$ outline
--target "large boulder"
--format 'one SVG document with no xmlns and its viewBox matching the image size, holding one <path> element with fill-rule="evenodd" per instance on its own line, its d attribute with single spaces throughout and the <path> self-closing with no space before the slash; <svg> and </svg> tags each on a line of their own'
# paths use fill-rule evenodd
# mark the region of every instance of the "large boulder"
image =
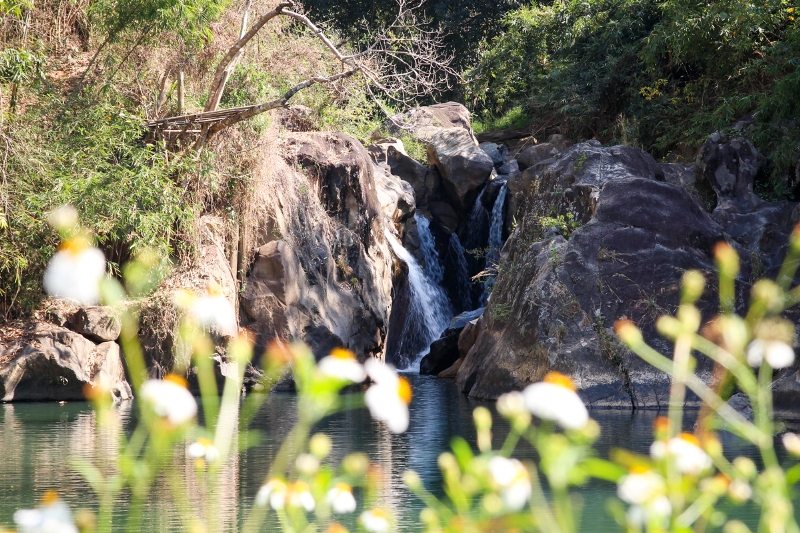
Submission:
<svg viewBox="0 0 800 533">
<path fill-rule="evenodd" d="M 475 341 L 458 371 L 458 382 L 463 391 L 473 397 L 489 399 L 539 380 L 547 370 L 556 369 L 574 378 L 583 399 L 591 405 L 609 407 L 663 407 L 669 392 L 669 379 L 631 354 L 616 339 L 611 329 L 614 319 L 625 316 L 640 325 L 649 341 L 668 354 L 671 348 L 655 333 L 654 322 L 659 315 L 673 311 L 679 300 L 679 279 L 685 270 L 695 268 L 710 274 L 714 270 L 710 254 L 714 243 L 724 238 L 723 230 L 682 188 L 654 180 L 649 171 L 644 178 L 626 177 L 609 181 L 599 191 L 596 211 L 590 222 L 575 231 L 568 241 L 560 236 L 533 243 L 527 237 L 534 222 L 529 218 L 516 229 L 507 243 L 499 275 Z M 710 375 L 710 365 L 701 360 L 698 370 L 704 378 Z M 713 302 L 703 300 L 702 306 L 708 314 L 714 307 Z"/>
<path fill-rule="evenodd" d="M 255 209 L 262 213 L 264 220 L 252 237 L 255 252 L 242 299 L 243 322 L 257 337 L 261 346 L 275 337 L 290 340 L 303 340 L 309 343 L 317 356 L 325 355 L 335 344 L 350 348 L 362 358 L 382 354 L 392 296 L 393 257 L 386 242 L 387 215 L 402 219 L 410 214 L 410 189 L 387 175 L 375 177 L 386 168 L 377 167 L 364 147 L 352 137 L 337 133 L 291 133 L 264 155 L 269 162 L 255 178 Z"/>
<path fill-rule="evenodd" d="M 118 312 L 111 307 L 107 306 L 93 306 L 79 308 L 69 319 L 69 328 L 95 342 L 101 343 L 108 341 L 117 341 L 121 332 L 121 321 Z"/>
<path fill-rule="evenodd" d="M 756 177 L 767 162 L 751 142 L 743 137 L 735 137 L 731 139 L 718 131 L 709 137 L 699 151 L 696 162 L 699 181 L 710 186 L 716 194 L 719 206 L 728 206 L 732 204 L 743 209 L 750 209 L 764 203 L 753 191 L 753 185 Z"/>
<path fill-rule="evenodd" d="M 539 223 L 538 228 L 532 226 L 530 238 L 536 241 L 544 236 L 545 225 L 541 222 L 546 218 L 569 217 L 576 223 L 587 223 L 594 214 L 600 191 L 607 182 L 628 178 L 663 179 L 663 172 L 658 164 L 648 153 L 636 148 L 625 146 L 604 147 L 597 141 L 589 141 L 572 146 L 564 151 L 558 151 L 555 156 L 535 163 L 520 174 L 509 179 L 508 186 L 511 198 L 510 219 L 520 220 L 524 217 L 528 217 Z"/>
<path fill-rule="evenodd" d="M 377 189 L 377 196 L 384 216 L 389 220 L 396 223 L 401 223 L 413 215 L 416 207 L 413 186 L 392 173 L 391 168 L 384 164 L 379 165 L 375 165 L 374 172 Z"/>
<path fill-rule="evenodd" d="M 115 400 L 120 401 L 132 398 L 131 388 L 127 382 L 118 344 L 109 341 L 97 344 L 77 333 L 56 325 L 44 322 L 33 322 L 23 329 L 20 335 L 11 342 L 0 344 L 0 392 L 2 401 L 40 401 L 51 400 L 58 401 L 81 400 L 85 399 L 85 386 L 101 386 L 110 389 Z"/>
<path fill-rule="evenodd" d="M 429 162 L 435 166 L 441 176 L 443 186 L 448 199 L 457 209 L 464 210 L 471 204 L 480 188 L 489 178 L 494 168 L 492 158 L 480 148 L 471 127 L 469 111 L 462 104 L 449 103 L 414 108 L 391 118 L 388 125 L 393 131 L 409 133 L 427 145 Z"/>
</svg>

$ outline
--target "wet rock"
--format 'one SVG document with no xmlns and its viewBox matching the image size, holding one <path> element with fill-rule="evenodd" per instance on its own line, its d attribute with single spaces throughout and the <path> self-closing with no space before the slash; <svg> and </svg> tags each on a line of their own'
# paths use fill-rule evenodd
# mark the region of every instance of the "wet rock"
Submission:
<svg viewBox="0 0 800 533">
<path fill-rule="evenodd" d="M 723 229 L 681 188 L 655 180 L 648 171 L 645 178 L 621 178 L 609 180 L 599 192 L 596 212 L 590 222 L 575 231 L 569 240 L 559 236 L 532 244 L 526 236 L 531 230 L 525 221 L 515 230 L 505 248 L 499 274 L 474 343 L 458 371 L 458 383 L 464 392 L 476 398 L 495 398 L 504 391 L 519 390 L 553 368 L 573 377 L 585 402 L 599 407 L 656 407 L 665 403 L 670 380 L 638 359 L 617 341 L 610 327 L 616 318 L 625 316 L 639 324 L 650 342 L 667 354 L 671 348 L 654 330 L 655 317 L 674 310 L 679 300 L 679 279 L 686 269 L 695 268 L 710 274 L 714 269 L 711 254 L 713 244 L 724 237 Z M 711 365 L 702 360 L 697 372 L 708 379 Z M 715 308 L 714 302 L 703 300 L 700 306 L 708 313 Z"/>
<path fill-rule="evenodd" d="M 118 345 L 112 341 L 98 345 L 77 333 L 49 323 L 34 322 L 23 335 L 0 349 L 3 354 L 0 367 L 0 389 L 3 393 L 2 401 L 63 401 L 84 399 L 84 388 L 88 385 L 102 385 L 109 388 L 117 402 L 132 398 L 130 387 L 127 383 Z"/>
<path fill-rule="evenodd" d="M 114 341 L 118 339 L 121 331 L 121 320 L 117 313 L 113 308 L 106 306 L 94 306 L 92 307 L 83 307 L 77 310 L 69 319 L 69 328 L 95 342 Z"/>
<path fill-rule="evenodd" d="M 491 173 L 494 169 L 494 165 L 490 157 L 477 146 L 472 135 L 469 131 L 459 128 L 448 128 L 437 131 L 426 138 L 429 145 L 429 157 L 441 174 L 443 187 L 450 200 L 457 208 L 464 209 L 468 208 L 480 188 L 489 178 Z"/>
<path fill-rule="evenodd" d="M 420 374 L 425 375 L 437 375 L 451 366 L 455 363 L 459 356 L 458 349 L 458 340 L 460 331 L 452 331 L 444 333 L 441 338 L 433 342 L 430 348 L 430 352 L 423 358 L 420 364 Z"/>
</svg>

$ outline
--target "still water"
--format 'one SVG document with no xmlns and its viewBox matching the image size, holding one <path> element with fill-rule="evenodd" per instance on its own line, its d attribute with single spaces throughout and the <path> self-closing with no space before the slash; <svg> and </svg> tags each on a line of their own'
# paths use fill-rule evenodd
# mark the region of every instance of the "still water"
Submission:
<svg viewBox="0 0 800 533">
<path fill-rule="evenodd" d="M 70 458 L 84 458 L 101 465 L 110 461 L 115 444 L 113 440 L 97 438 L 94 414 L 88 404 L 76 402 L 61 405 L 51 403 L 7 404 L 0 406 L 0 525 L 10 525 L 14 509 L 34 507 L 42 493 L 49 489 L 57 490 L 73 509 L 97 507 L 92 492 L 71 466 Z M 328 434 L 334 442 L 334 460 L 354 451 L 365 451 L 385 472 L 381 497 L 392 507 L 403 531 L 419 531 L 420 502 L 404 488 L 400 477 L 406 469 L 418 471 L 427 486 L 435 491 L 441 485 L 436 459 L 456 434 L 474 444 L 475 436 L 471 424 L 471 411 L 479 404 L 459 394 L 453 382 L 424 376 L 411 376 L 414 388 L 410 428 L 404 435 L 393 435 L 372 420 L 365 410 L 348 412 L 325 420 L 318 429 Z M 228 488 L 224 492 L 225 522 L 229 530 L 235 530 L 241 513 L 249 507 L 280 444 L 294 422 L 296 399 L 292 394 L 275 394 L 256 417 L 254 427 L 263 432 L 263 439 L 257 446 L 246 451 L 227 471 Z M 645 453 L 650 445 L 654 412 L 595 411 L 591 414 L 602 426 L 602 435 L 597 447 L 604 458 L 612 448 L 620 447 Z M 581 489 L 584 531 L 599 532 L 619 530 L 605 507 L 615 491 L 615 486 L 597 482 Z M 157 489 L 144 516 L 146 531 L 177 530 L 178 516 Z M 116 523 L 123 524 L 127 504 L 122 498 L 116 508 Z M 745 508 L 735 512 L 742 518 L 752 521 L 754 510 Z M 747 449 L 735 450 L 737 444 L 724 440 L 727 451 L 738 455 Z M 130 425 L 132 419 L 129 408 L 121 412 L 124 424 Z M 187 478 L 193 475 L 191 465 L 182 469 Z M 497 440 L 503 436 L 503 428 L 497 428 Z M 522 450 L 521 458 L 531 453 Z"/>
</svg>

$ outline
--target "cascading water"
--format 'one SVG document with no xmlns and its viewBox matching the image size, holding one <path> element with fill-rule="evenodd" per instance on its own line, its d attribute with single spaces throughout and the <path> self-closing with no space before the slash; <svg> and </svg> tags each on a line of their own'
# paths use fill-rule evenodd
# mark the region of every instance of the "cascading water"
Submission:
<svg viewBox="0 0 800 533">
<path fill-rule="evenodd" d="M 452 232 L 448 246 L 448 253 L 451 258 L 449 264 L 455 266 L 454 272 L 455 278 L 455 285 L 461 310 L 470 310 L 473 306 L 472 285 L 469 273 L 469 268 L 466 257 L 466 253 L 457 234 Z"/>
<path fill-rule="evenodd" d="M 429 349 L 432 342 L 437 339 L 448 326 L 452 314 L 447 297 L 436 279 L 441 280 L 443 274 L 428 220 L 415 214 L 420 237 L 420 250 L 426 264 L 424 269 L 409 251 L 405 249 L 398 239 L 386 229 L 385 235 L 396 256 L 408 266 L 408 285 L 409 293 L 408 306 L 402 328 L 396 335 L 397 341 L 393 349 L 394 354 L 387 354 L 387 358 L 396 361 L 407 361 L 404 370 L 418 371 L 420 362 Z"/>
<path fill-rule="evenodd" d="M 499 191 L 492 209 L 488 242 L 487 259 L 487 267 L 497 263 L 503 243 L 503 235 L 505 219 L 505 202 L 508 190 L 507 183 L 504 183 Z"/>
<path fill-rule="evenodd" d="M 507 183 L 504 183 L 499 191 L 492 209 L 489 236 L 487 244 L 486 267 L 488 269 L 496 266 L 499 261 L 500 253 L 503 243 L 503 235 L 505 220 L 505 202 L 508 190 Z M 481 296 L 481 304 L 485 305 L 493 287 L 495 280 L 495 276 L 489 276 L 484 283 L 483 292 Z"/>
</svg>

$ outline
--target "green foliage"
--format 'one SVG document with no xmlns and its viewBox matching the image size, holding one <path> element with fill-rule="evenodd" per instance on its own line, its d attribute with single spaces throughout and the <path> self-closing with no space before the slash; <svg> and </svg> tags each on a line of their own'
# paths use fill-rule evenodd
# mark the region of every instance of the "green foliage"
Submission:
<svg viewBox="0 0 800 533">
<path fill-rule="evenodd" d="M 8 15 L 16 17 L 21 16 L 24 11 L 33 7 L 33 0 L 0 0 L 0 15 Z"/>
<path fill-rule="evenodd" d="M 14 48 L 8 48 L 0 52 L 0 84 L 27 84 L 43 78 L 42 68 L 44 59 L 40 56 L 27 50 Z"/>
<path fill-rule="evenodd" d="M 490 116 L 485 120 L 476 117 L 472 124 L 473 128 L 476 133 L 480 133 L 498 130 L 514 128 L 520 128 L 525 126 L 530 122 L 530 118 L 521 106 L 514 106 L 499 117 L 495 118 Z"/>
<path fill-rule="evenodd" d="M 543 230 L 545 230 L 553 228 L 558 230 L 565 238 L 569 238 L 572 232 L 579 228 L 581 224 L 574 216 L 571 212 L 566 214 L 560 214 L 551 217 L 549 216 L 541 217 L 539 220 L 539 224 Z"/>
<path fill-rule="evenodd" d="M 73 204 L 83 213 L 100 246 L 113 263 L 120 264 L 134 253 L 150 248 L 165 261 L 175 257 L 177 238 L 187 227 L 196 211 L 184 188 L 188 183 L 178 183 L 172 178 L 194 172 L 196 165 L 190 156 L 173 162 L 159 147 L 145 144 L 141 118 L 127 111 L 128 103 L 111 93 L 106 99 L 93 105 L 62 110 L 62 115 L 53 119 L 61 105 L 60 99 L 48 96 L 41 104 L 10 120 L 3 138 L 8 159 L 1 197 L 6 198 L 3 220 L 5 237 L 0 242 L 0 310 L 4 315 L 24 313 L 35 306 L 41 297 L 41 274 L 57 243 L 57 237 L 45 222 L 47 213 L 62 204 Z"/>
<path fill-rule="evenodd" d="M 477 66 L 469 72 L 469 99 L 477 104 L 486 122 L 521 108 L 543 128 L 580 138 L 592 137 L 643 146 L 659 157 L 692 156 L 701 142 L 714 130 L 725 128 L 749 113 L 756 119 L 749 134 L 772 162 L 770 192 L 783 196 L 797 185 L 789 176 L 797 160 L 800 137 L 796 124 L 800 117 L 796 96 L 800 81 L 800 31 L 793 3 L 786 0 L 697 2 L 689 0 L 561 0 L 553 2 L 536 2 L 505 15 L 498 37 L 484 42 Z"/>
<path fill-rule="evenodd" d="M 196 45 L 211 37 L 209 26 L 222 12 L 229 0 L 98 0 L 90 4 L 89 15 L 92 22 L 95 26 L 102 29 L 112 41 L 125 31 L 129 30 L 153 36 L 166 32 L 173 32 L 185 42 Z"/>
</svg>

